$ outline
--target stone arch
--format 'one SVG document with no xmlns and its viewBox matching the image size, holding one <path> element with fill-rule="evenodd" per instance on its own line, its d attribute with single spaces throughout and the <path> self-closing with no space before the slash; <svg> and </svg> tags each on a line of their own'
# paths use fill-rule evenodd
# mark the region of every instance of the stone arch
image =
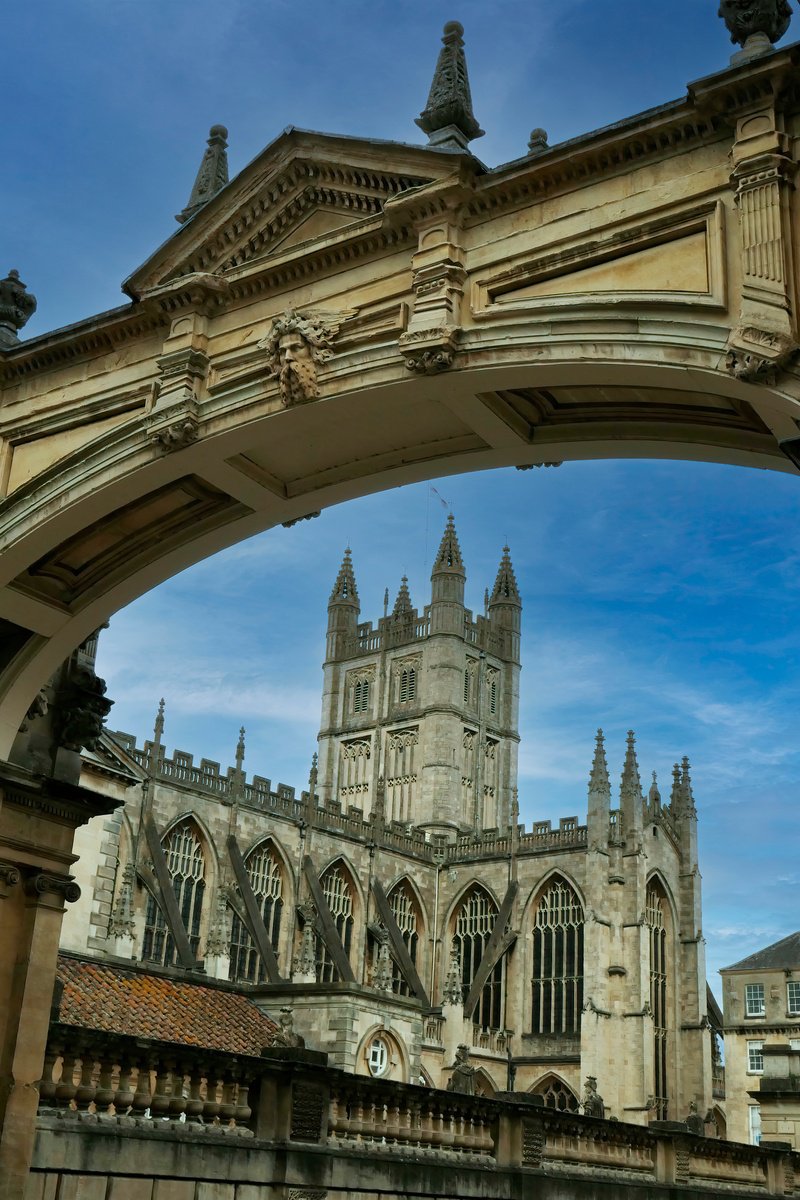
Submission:
<svg viewBox="0 0 800 1200">
<path fill-rule="evenodd" d="M 296 893 L 297 885 L 295 871 L 287 852 L 279 838 L 273 833 L 257 835 L 242 853 L 245 864 L 250 856 L 264 845 L 269 843 L 279 860 L 293 898 Z"/>
<path fill-rule="evenodd" d="M 471 889 L 478 887 L 487 893 L 499 912 L 501 900 L 492 886 L 486 881 L 474 877 L 463 885 L 446 910 L 443 922 L 443 935 L 449 949 L 449 937 L 454 915 Z"/>
<path fill-rule="evenodd" d="M 357 881 L 357 876 L 344 855 L 336 855 L 319 874 L 320 885 L 328 903 L 345 952 L 357 978 L 362 968 L 364 908 L 363 893 Z M 323 940 L 318 938 L 317 946 L 318 960 L 318 977 L 321 982 L 333 982 L 338 976 L 334 962 Z"/>
<path fill-rule="evenodd" d="M 475 880 L 462 891 L 459 902 L 450 908 L 447 949 L 452 946 L 460 963 L 463 994 L 467 996 L 477 972 L 501 907 L 489 888 L 480 881 Z M 506 954 L 493 966 L 472 1014 L 472 1022 L 482 1028 L 499 1029 L 504 1027 L 506 991 Z"/>
<path fill-rule="evenodd" d="M 549 872 L 534 893 L 525 924 L 530 941 L 530 1019 L 528 1026 L 532 1034 L 569 1036 L 579 1034 L 583 1002 L 585 910 L 579 893 L 566 873 L 556 869 Z"/>
<path fill-rule="evenodd" d="M 474 1080 L 475 1084 L 475 1094 L 489 1098 L 497 1095 L 498 1087 L 487 1070 L 483 1067 L 478 1067 L 475 1072 Z"/>
<path fill-rule="evenodd" d="M 384 1022 L 377 1022 L 371 1027 L 361 1040 L 356 1055 L 356 1074 L 395 1080 L 405 1083 L 411 1082 L 410 1076 L 411 1062 L 407 1047 L 397 1031 L 386 1029 Z M 385 1069 L 379 1072 L 370 1069 L 370 1050 L 376 1040 L 383 1042 L 389 1051 L 388 1061 Z"/>
<path fill-rule="evenodd" d="M 571 873 L 560 866 L 549 869 L 531 888 L 522 909 L 524 924 L 530 920 L 543 893 L 553 878 L 557 877 L 563 880 L 575 893 L 585 914 L 587 907 L 583 888 Z"/>
<path fill-rule="evenodd" d="M 419 976 L 424 977 L 428 928 L 427 915 L 418 889 L 408 874 L 401 874 L 386 891 L 387 900 L 393 912 L 407 949 Z M 392 959 L 393 977 L 393 989 L 397 995 L 413 995 L 410 987 L 397 963 Z M 409 899 L 415 921 L 415 927 L 412 931 L 408 906 L 396 905 L 396 896 L 402 890 Z"/>
<path fill-rule="evenodd" d="M 579 1097 L 565 1080 L 557 1073 L 552 1071 L 547 1073 L 534 1083 L 528 1090 L 529 1094 L 543 1096 L 545 1107 L 549 1107 L 558 1111 L 573 1112 L 580 1112 L 580 1101 Z"/>
<path fill-rule="evenodd" d="M 294 882 L 285 853 L 275 837 L 270 834 L 259 838 L 252 844 L 243 857 L 244 866 L 269 940 L 279 960 L 287 957 L 285 948 L 292 949 L 291 915 L 294 909 Z M 268 979 L 266 967 L 247 928 L 234 908 L 229 904 L 230 979 L 244 982 L 263 983 Z M 259 869 L 254 873 L 252 868 L 256 865 Z"/>
</svg>

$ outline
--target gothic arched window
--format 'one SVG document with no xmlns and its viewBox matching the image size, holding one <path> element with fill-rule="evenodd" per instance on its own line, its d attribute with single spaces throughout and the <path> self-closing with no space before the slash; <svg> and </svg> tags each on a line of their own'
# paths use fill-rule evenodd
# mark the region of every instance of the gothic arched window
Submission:
<svg viewBox="0 0 800 1200">
<path fill-rule="evenodd" d="M 579 1099 L 566 1084 L 555 1075 L 549 1075 L 534 1088 L 532 1094 L 543 1096 L 545 1106 L 563 1112 L 579 1112 Z"/>
<path fill-rule="evenodd" d="M 252 850 L 245 861 L 245 868 L 269 938 L 274 950 L 278 953 L 283 901 L 283 873 L 278 855 L 269 843 L 264 843 Z M 246 927 L 234 910 L 231 923 L 230 956 L 230 979 L 235 980 L 261 983 L 267 981 L 266 968 Z"/>
<path fill-rule="evenodd" d="M 332 864 L 324 873 L 320 882 L 337 931 L 348 959 L 351 952 L 354 924 L 354 906 L 353 887 L 348 874 L 340 862 Z M 321 941 L 318 947 L 319 982 L 332 982 L 338 980 L 338 974 L 335 964 L 325 943 Z"/>
<path fill-rule="evenodd" d="M 200 841 L 191 822 L 185 821 L 171 830 L 163 842 L 163 848 L 172 885 L 192 950 L 196 954 L 199 946 L 200 926 L 205 885 L 205 861 Z M 160 907 L 153 895 L 148 895 L 142 954 L 143 959 L 173 966 L 175 960 L 175 945 Z"/>
<path fill-rule="evenodd" d="M 420 936 L 420 922 L 416 900 L 408 884 L 401 881 L 392 890 L 388 898 L 392 912 L 412 962 L 416 968 Z M 397 963 L 392 961 L 392 989 L 395 994 L 406 996 L 412 995 L 411 989 Z"/>
<path fill-rule="evenodd" d="M 654 1081 L 657 1117 L 662 1120 L 667 1119 L 668 1105 L 668 998 L 669 978 L 668 959 L 668 903 L 665 893 L 656 879 L 648 885 L 646 895 L 645 920 L 649 935 L 650 1006 L 652 1010 L 654 1027 L 653 1055 L 654 1059 Z"/>
<path fill-rule="evenodd" d="M 467 996 L 493 930 L 498 913 L 497 906 L 487 891 L 479 885 L 474 885 L 464 898 L 456 912 L 454 924 L 453 943 L 460 963 L 464 995 Z M 505 955 L 493 967 L 472 1015 L 473 1022 L 483 1029 L 503 1029 L 504 1022 Z"/>
<path fill-rule="evenodd" d="M 548 884 L 537 905 L 533 930 L 532 1033 L 575 1033 L 579 1032 L 583 1000 L 583 950 L 584 916 L 581 904 L 573 888 L 562 877 L 555 877 Z"/>
</svg>

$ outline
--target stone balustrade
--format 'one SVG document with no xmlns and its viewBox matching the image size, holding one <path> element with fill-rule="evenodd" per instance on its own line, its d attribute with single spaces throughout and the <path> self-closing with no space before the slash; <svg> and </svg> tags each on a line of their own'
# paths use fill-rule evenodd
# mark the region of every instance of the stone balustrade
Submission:
<svg viewBox="0 0 800 1200">
<path fill-rule="evenodd" d="M 57 1025 L 52 1028 L 40 1091 L 39 1122 L 29 1197 L 58 1196 L 58 1178 L 78 1175 L 89 1194 L 115 1195 L 113 1180 L 142 1180 L 160 1198 L 167 1179 L 204 1179 L 203 1187 L 231 1187 L 230 1180 L 274 1182 L 296 1189 L 331 1189 L 330 1195 L 440 1195 L 502 1200 L 534 1190 L 540 1200 L 594 1200 L 608 1196 L 673 1200 L 678 1191 L 687 1200 L 709 1197 L 799 1196 L 800 1156 L 781 1146 L 754 1147 L 694 1136 L 676 1122 L 643 1127 L 547 1109 L 539 1098 L 507 1092 L 491 1099 L 348 1074 L 328 1067 L 324 1053 L 276 1048 L 256 1057 L 226 1055 L 190 1047 L 115 1036 Z"/>
</svg>

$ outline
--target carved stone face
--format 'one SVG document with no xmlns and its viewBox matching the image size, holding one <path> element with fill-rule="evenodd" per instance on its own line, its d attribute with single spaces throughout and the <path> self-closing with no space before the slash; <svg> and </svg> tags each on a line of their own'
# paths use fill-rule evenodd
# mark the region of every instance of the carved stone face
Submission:
<svg viewBox="0 0 800 1200">
<path fill-rule="evenodd" d="M 743 45 L 749 37 L 756 33 L 763 33 L 773 43 L 779 40 L 787 30 L 791 19 L 791 10 L 786 0 L 721 0 L 719 14 L 725 22 L 731 34 L 731 40 Z"/>
<path fill-rule="evenodd" d="M 309 347 L 302 335 L 297 331 L 289 331 L 280 338 L 277 349 L 280 362 L 279 380 L 282 396 L 286 404 L 297 403 L 311 399 L 319 394 L 316 379 L 316 367 Z"/>
</svg>

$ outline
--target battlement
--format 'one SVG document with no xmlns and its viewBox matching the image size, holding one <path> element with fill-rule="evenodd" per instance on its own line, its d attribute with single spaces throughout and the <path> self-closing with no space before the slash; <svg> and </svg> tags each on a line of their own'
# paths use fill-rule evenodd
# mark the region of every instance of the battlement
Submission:
<svg viewBox="0 0 800 1200">
<path fill-rule="evenodd" d="M 379 619 L 377 627 L 371 620 L 357 624 L 355 636 L 347 638 L 344 642 L 341 657 L 351 658 L 425 641 L 431 634 L 430 606 L 420 616 L 414 609 L 400 617 L 388 616 Z M 466 609 L 462 635 L 467 644 L 501 658 L 505 657 L 507 652 L 507 640 L 502 632 L 498 630 L 489 618 L 479 614 L 475 620 L 470 611 Z"/>
</svg>

